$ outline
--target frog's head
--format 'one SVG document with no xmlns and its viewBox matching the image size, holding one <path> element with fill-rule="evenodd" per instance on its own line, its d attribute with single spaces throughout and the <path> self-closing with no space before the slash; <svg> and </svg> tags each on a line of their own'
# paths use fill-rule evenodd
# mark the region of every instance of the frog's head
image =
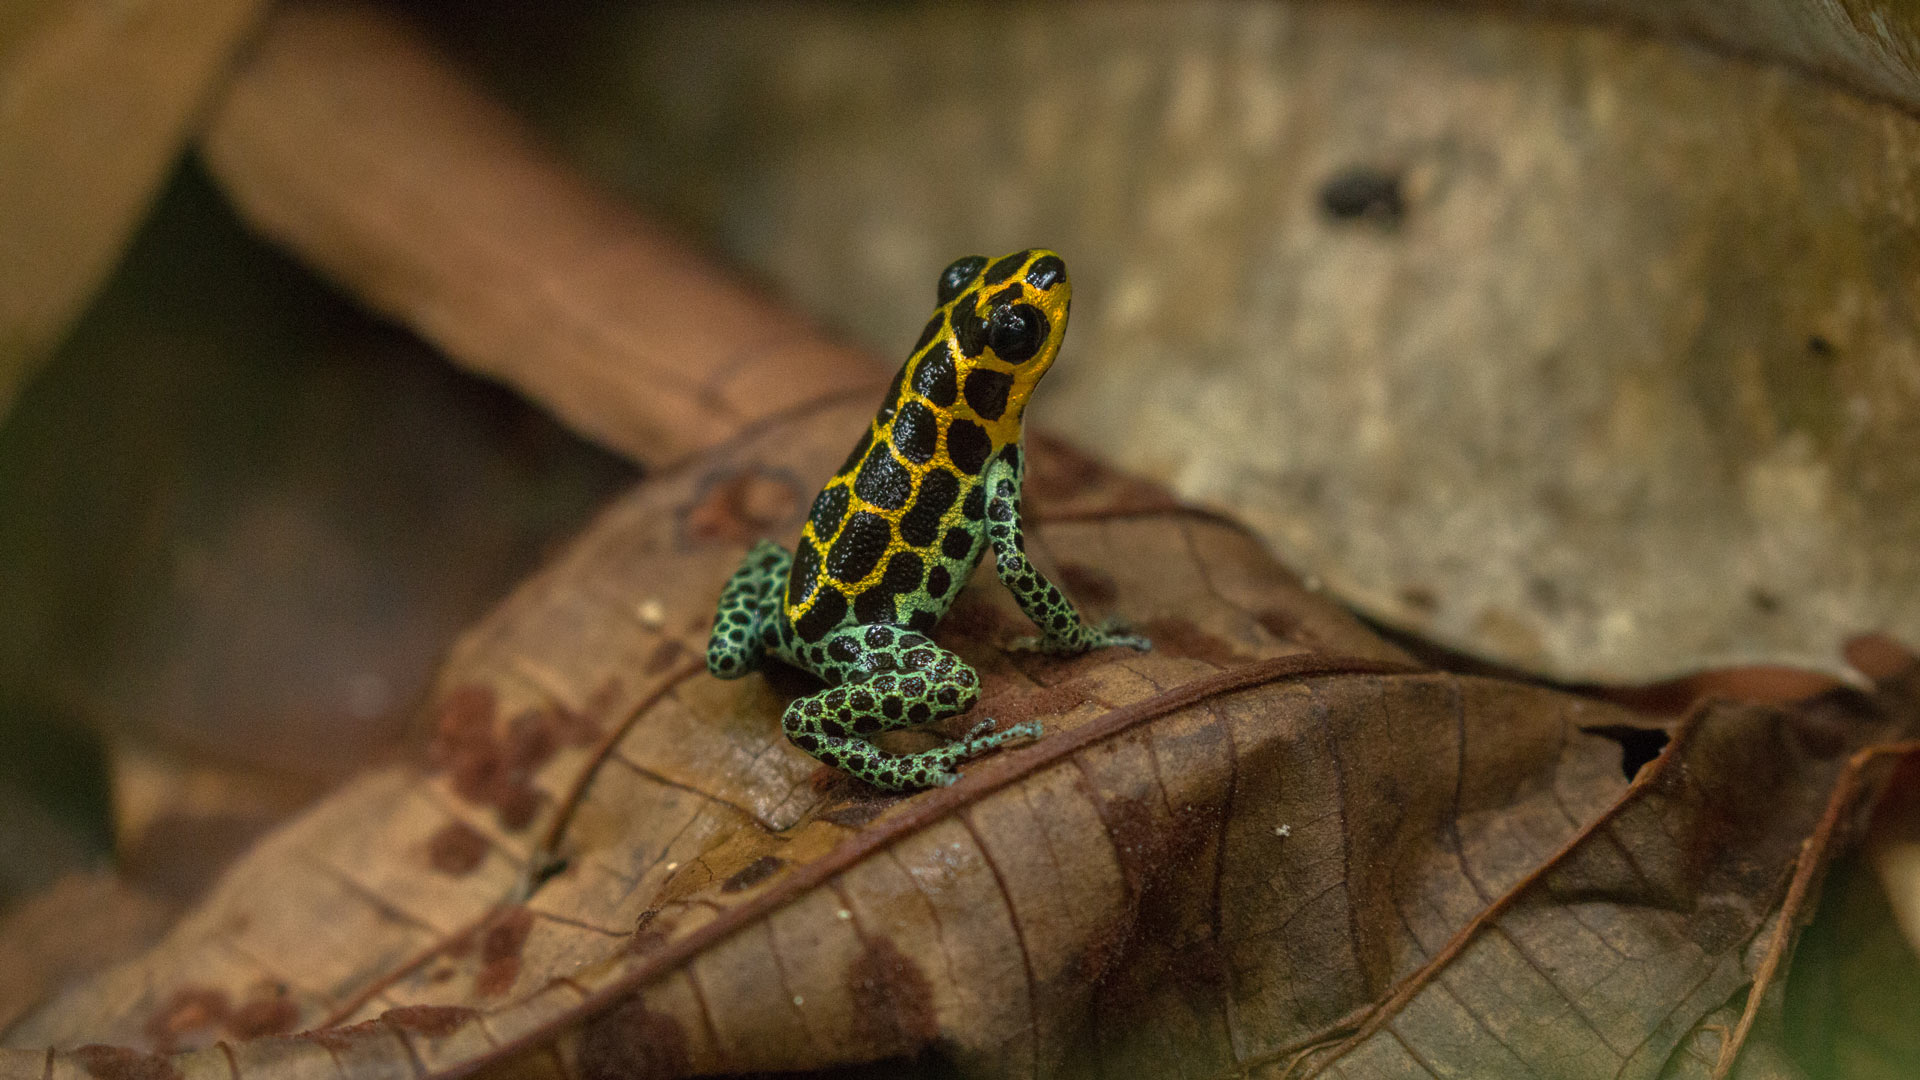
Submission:
<svg viewBox="0 0 1920 1080">
<path fill-rule="evenodd" d="M 991 424 L 1006 424 L 1017 428 L 1032 391 L 1054 361 L 1065 332 L 1072 289 L 1063 260 L 1050 250 L 1029 248 L 992 261 L 977 255 L 956 260 L 941 273 L 937 296 L 947 315 L 945 336 L 952 347 L 961 393 L 955 408 L 963 408 Z"/>
</svg>

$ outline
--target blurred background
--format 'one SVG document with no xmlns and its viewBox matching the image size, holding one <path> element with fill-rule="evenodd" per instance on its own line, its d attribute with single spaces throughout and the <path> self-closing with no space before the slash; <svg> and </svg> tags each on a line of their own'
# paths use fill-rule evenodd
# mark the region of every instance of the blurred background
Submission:
<svg viewBox="0 0 1920 1080">
<path fill-rule="evenodd" d="M 1645 684 L 1719 666 L 1788 665 L 1851 680 L 1841 643 L 1868 630 L 1920 642 L 1920 8 L 1907 0 L 1521 3 L 533 5 L 416 0 L 391 6 L 529 123 L 538 140 L 625 202 L 843 338 L 888 359 L 904 355 L 952 258 L 1045 244 L 1065 254 L 1077 285 L 1075 325 L 1033 423 L 1248 524 L 1289 565 L 1390 631 L 1504 669 L 1570 683 Z M 126 908 L 129 938 L 152 931 L 258 832 L 368 761 L 406 751 L 411 714 L 449 643 L 612 495 L 672 459 L 568 424 L 367 306 L 362 279 L 261 235 L 204 131 L 271 9 L 256 0 L 99 6 L 76 0 L 14 0 L 0 23 L 0 909 L 52 886 Z"/>
</svg>

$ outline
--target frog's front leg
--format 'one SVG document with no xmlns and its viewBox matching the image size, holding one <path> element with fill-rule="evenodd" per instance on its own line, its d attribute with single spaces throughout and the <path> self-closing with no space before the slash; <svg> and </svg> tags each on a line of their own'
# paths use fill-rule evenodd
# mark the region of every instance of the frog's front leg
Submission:
<svg viewBox="0 0 1920 1080">
<path fill-rule="evenodd" d="M 887 791 L 905 791 L 954 783 L 958 763 L 1014 739 L 1039 736 L 1040 724 L 1029 721 L 995 733 L 990 718 L 975 726 L 964 738 L 939 748 L 911 754 L 888 754 L 867 740 L 883 731 L 910 728 L 967 711 L 979 697 L 979 680 L 975 671 L 956 655 L 918 633 L 887 625 L 846 627 L 824 638 L 827 661 L 816 668 L 818 674 L 838 684 L 791 702 L 782 721 L 790 741 L 815 758 Z"/>
<path fill-rule="evenodd" d="M 758 668 L 780 613 L 781 598 L 792 556 L 775 543 L 763 540 L 750 550 L 721 593 L 707 650 L 707 667 L 711 674 L 723 679 L 737 679 Z"/>
<path fill-rule="evenodd" d="M 996 574 L 1014 595 L 1023 613 L 1043 632 L 1039 636 L 1017 639 L 1011 649 L 1063 656 L 1076 655 L 1102 647 L 1123 646 L 1145 651 L 1152 647 L 1148 639 L 1111 623 L 1098 628 L 1086 624 L 1070 600 L 1026 557 L 1019 508 L 1021 473 L 1016 458 L 1000 457 L 990 464 L 983 480 L 987 491 L 986 515 L 989 539 L 994 550 Z"/>
</svg>

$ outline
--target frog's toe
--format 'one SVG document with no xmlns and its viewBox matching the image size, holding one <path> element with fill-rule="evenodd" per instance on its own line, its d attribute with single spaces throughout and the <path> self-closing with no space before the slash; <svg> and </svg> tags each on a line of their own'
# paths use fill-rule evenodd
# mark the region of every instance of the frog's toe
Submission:
<svg viewBox="0 0 1920 1080">
<path fill-rule="evenodd" d="M 962 739 L 963 742 L 970 742 L 993 732 L 997 722 L 990 718 L 983 720 L 970 729 Z"/>
<path fill-rule="evenodd" d="M 1099 628 L 1097 636 L 1098 643 L 1097 647 L 1127 647 L 1142 651 L 1151 651 L 1151 642 L 1145 636 L 1132 632 L 1129 624 L 1115 616 L 1103 621 Z"/>
</svg>

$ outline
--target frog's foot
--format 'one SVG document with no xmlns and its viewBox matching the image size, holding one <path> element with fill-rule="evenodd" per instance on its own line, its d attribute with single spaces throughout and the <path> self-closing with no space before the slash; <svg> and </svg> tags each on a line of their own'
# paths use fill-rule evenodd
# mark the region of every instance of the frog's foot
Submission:
<svg viewBox="0 0 1920 1080">
<path fill-rule="evenodd" d="M 950 756 L 932 782 L 936 786 L 948 786 L 958 781 L 961 775 L 952 768 L 961 761 L 968 760 L 1012 741 L 1037 738 L 1043 733 L 1039 721 L 1027 721 L 1015 724 L 1003 730 L 995 731 L 996 723 L 993 719 L 986 719 L 975 725 L 963 738 L 946 747 L 916 755 L 909 755 L 914 758 L 925 758 L 933 754 L 943 758 Z"/>
<path fill-rule="evenodd" d="M 707 667 L 711 674 L 724 679 L 738 679 L 759 667 L 769 630 L 779 617 L 781 594 L 791 561 L 790 553 L 769 541 L 761 541 L 747 555 L 723 588 L 707 650 Z"/>
<path fill-rule="evenodd" d="M 1126 647 L 1141 651 L 1150 651 L 1152 643 L 1145 636 L 1130 632 L 1125 624 L 1116 618 L 1105 620 L 1098 628 L 1078 624 L 1058 634 L 1052 633 L 1042 636 L 1028 636 L 1017 639 L 1008 646 L 1008 651 L 1057 656 L 1073 656 L 1106 647 Z"/>
<path fill-rule="evenodd" d="M 845 770 L 875 786 L 893 792 L 952 784 L 955 764 L 1015 738 L 1038 734 L 1035 725 L 1016 725 L 1005 732 L 991 732 L 991 721 L 949 745 L 915 754 L 890 754 L 868 741 L 879 732 L 909 728 L 966 712 L 979 697 L 979 676 L 957 656 L 918 633 L 884 625 L 850 627 L 828 634 L 822 646 L 830 660 L 818 668 L 826 678 L 845 681 L 790 703 L 782 722 L 791 743 L 828 765 Z"/>
</svg>

